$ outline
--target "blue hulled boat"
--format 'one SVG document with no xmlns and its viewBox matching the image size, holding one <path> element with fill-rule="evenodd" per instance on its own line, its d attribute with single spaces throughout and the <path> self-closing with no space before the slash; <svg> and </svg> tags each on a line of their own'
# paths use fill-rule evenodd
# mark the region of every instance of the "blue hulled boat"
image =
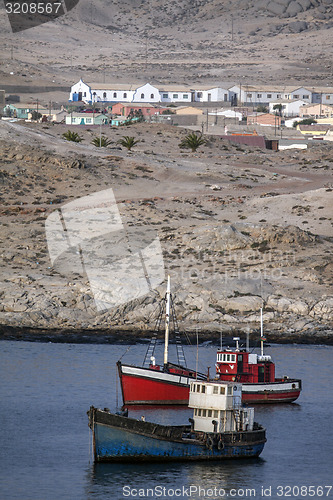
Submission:
<svg viewBox="0 0 333 500">
<path fill-rule="evenodd" d="M 110 462 L 192 460 L 210 460 L 253 457 L 258 457 L 262 451 L 266 442 L 265 429 L 254 421 L 254 409 L 241 407 L 241 384 L 230 382 L 202 382 L 196 381 L 191 383 L 189 405 L 194 410 L 190 425 L 178 426 L 161 425 L 110 413 L 107 409 L 101 410 L 91 406 L 88 412 L 89 426 L 93 432 L 94 450 L 95 462 Z"/>
</svg>

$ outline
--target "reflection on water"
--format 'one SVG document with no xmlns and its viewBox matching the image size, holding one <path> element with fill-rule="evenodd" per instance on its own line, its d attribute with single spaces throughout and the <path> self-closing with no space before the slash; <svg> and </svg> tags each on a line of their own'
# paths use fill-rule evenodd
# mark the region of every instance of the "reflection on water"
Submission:
<svg viewBox="0 0 333 500">
<path fill-rule="evenodd" d="M 169 489 L 188 490 L 192 486 L 191 498 L 201 498 L 199 487 L 206 490 L 221 489 L 229 491 L 233 488 L 246 488 L 253 480 L 254 467 L 260 475 L 260 468 L 264 466 L 265 462 L 262 458 L 254 458 L 248 460 L 203 462 L 185 463 L 173 463 L 167 464 L 163 463 L 119 464 L 94 464 L 87 472 L 87 487 L 92 499 L 96 497 L 90 494 L 95 491 L 98 499 L 103 493 L 107 494 L 112 491 L 113 495 L 118 494 L 120 499 L 128 490 L 151 489 L 158 497 L 158 492 Z"/>
</svg>

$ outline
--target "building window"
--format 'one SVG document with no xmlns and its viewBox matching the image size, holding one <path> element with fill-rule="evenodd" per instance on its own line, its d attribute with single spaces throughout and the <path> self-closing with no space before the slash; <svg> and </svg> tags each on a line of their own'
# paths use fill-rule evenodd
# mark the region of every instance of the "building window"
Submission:
<svg viewBox="0 0 333 500">
<path fill-rule="evenodd" d="M 197 392 L 200 392 L 200 386 L 198 383 L 197 388 Z"/>
<path fill-rule="evenodd" d="M 251 99 L 252 97 L 252 93 L 248 94 L 247 93 L 247 98 Z"/>
<path fill-rule="evenodd" d="M 228 392 L 227 390 L 228 394 L 228 395 L 232 395 L 233 391 L 233 390 L 232 386 L 228 386 Z"/>
<path fill-rule="evenodd" d="M 204 393 L 205 393 L 205 385 L 202 385 L 202 389 L 201 392 Z"/>
<path fill-rule="evenodd" d="M 206 417 L 206 409 L 203 409 L 203 415 L 201 416 Z"/>
<path fill-rule="evenodd" d="M 197 96 L 198 98 L 202 98 L 202 92 L 197 92 Z"/>
<path fill-rule="evenodd" d="M 201 411 L 203 410 L 199 409 L 198 410 L 198 416 L 201 416 Z"/>
<path fill-rule="evenodd" d="M 144 93 L 141 94 L 141 99 L 144 99 Z"/>
<path fill-rule="evenodd" d="M 188 94 L 183 94 L 183 99 L 188 99 Z"/>
<path fill-rule="evenodd" d="M 326 98 L 326 100 L 330 100 L 330 95 L 327 95 Z"/>
<path fill-rule="evenodd" d="M 267 94 L 267 98 L 272 98 L 272 94 Z"/>
<path fill-rule="evenodd" d="M 178 99 L 178 94 L 173 94 L 173 98 L 176 99 Z"/>
<path fill-rule="evenodd" d="M 150 97 L 152 99 L 154 99 L 154 94 L 151 94 Z"/>
<path fill-rule="evenodd" d="M 92 119 L 91 118 L 87 118 L 86 121 L 87 124 L 92 123 Z"/>
<path fill-rule="evenodd" d="M 277 94 L 277 99 L 280 99 L 281 98 L 281 94 Z"/>
<path fill-rule="evenodd" d="M 309 97 L 309 95 L 303 95 L 303 99 L 308 99 Z"/>
<path fill-rule="evenodd" d="M 85 93 L 84 91 L 83 96 L 86 97 L 86 92 Z"/>
<path fill-rule="evenodd" d="M 123 96 L 123 98 L 127 98 L 127 93 L 124 93 Z"/>
<path fill-rule="evenodd" d="M 214 418 L 218 418 L 218 410 L 214 410 Z"/>
<path fill-rule="evenodd" d="M 213 394 L 218 394 L 218 388 L 219 387 L 215 386 L 213 388 Z"/>
<path fill-rule="evenodd" d="M 105 99 L 107 96 L 106 92 L 103 93 L 103 98 Z"/>
<path fill-rule="evenodd" d="M 220 394 L 223 395 L 225 394 L 225 387 L 223 386 L 221 387 L 220 388 Z"/>
<path fill-rule="evenodd" d="M 300 98 L 299 97 L 298 93 L 297 95 L 296 93 L 293 97 L 296 99 Z"/>
<path fill-rule="evenodd" d="M 163 93 L 165 94 L 162 94 L 163 99 L 164 98 L 168 98 L 168 94 L 167 93 Z"/>
<path fill-rule="evenodd" d="M 208 410 L 208 417 L 212 417 L 212 410 Z"/>
<path fill-rule="evenodd" d="M 117 97 L 117 93 L 115 91 L 113 94 L 114 99 L 115 98 Z"/>
<path fill-rule="evenodd" d="M 262 94 L 257 94 L 257 98 L 262 98 Z"/>
</svg>

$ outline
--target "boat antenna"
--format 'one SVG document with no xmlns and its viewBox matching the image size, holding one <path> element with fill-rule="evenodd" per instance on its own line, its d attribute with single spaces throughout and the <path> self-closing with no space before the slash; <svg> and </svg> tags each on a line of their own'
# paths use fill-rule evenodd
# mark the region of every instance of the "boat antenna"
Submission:
<svg viewBox="0 0 333 500">
<path fill-rule="evenodd" d="M 164 367 L 166 367 L 168 363 L 168 353 L 169 335 L 169 331 L 170 301 L 170 276 L 168 274 L 167 286 L 166 297 L 166 301 L 165 322 L 165 337 L 164 358 Z"/>
<path fill-rule="evenodd" d="M 196 339 L 197 343 L 196 358 L 196 379 L 197 381 L 198 367 L 198 353 L 199 355 L 198 350 L 198 326 L 196 326 Z"/>
<path fill-rule="evenodd" d="M 263 332 L 263 308 L 261 308 L 260 311 L 260 327 L 261 335 L 260 333 L 261 351 L 261 356 L 263 356 L 263 347 L 265 338 Z"/>
<path fill-rule="evenodd" d="M 250 333 L 249 329 L 247 329 L 246 334 L 246 352 L 249 352 L 250 348 L 249 347 L 250 343 L 249 345 L 249 337 Z"/>
</svg>

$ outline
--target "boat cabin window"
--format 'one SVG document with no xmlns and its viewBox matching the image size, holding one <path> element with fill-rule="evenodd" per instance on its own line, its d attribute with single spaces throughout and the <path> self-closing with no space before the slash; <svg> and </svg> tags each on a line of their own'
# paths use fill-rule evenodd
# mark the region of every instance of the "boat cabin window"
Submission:
<svg viewBox="0 0 333 500">
<path fill-rule="evenodd" d="M 208 410 L 208 417 L 212 417 L 212 410 Z"/>
<path fill-rule="evenodd" d="M 201 409 L 199 409 L 198 412 L 198 416 L 201 416 Z"/>
<path fill-rule="evenodd" d="M 214 410 L 214 415 L 213 416 L 214 418 L 218 418 L 218 410 Z"/>
<path fill-rule="evenodd" d="M 217 361 L 222 362 L 236 362 L 236 354 L 224 353 L 218 353 L 217 357 Z"/>
<path fill-rule="evenodd" d="M 223 386 L 221 387 L 220 388 L 220 394 L 223 395 L 225 394 L 225 387 Z"/>
<path fill-rule="evenodd" d="M 217 386 L 213 386 L 213 394 L 218 394 L 218 387 Z"/>
<path fill-rule="evenodd" d="M 197 388 L 197 392 L 200 392 L 200 386 L 198 383 Z"/>
<path fill-rule="evenodd" d="M 205 389 L 206 389 L 205 385 L 202 385 L 202 389 L 201 392 L 204 393 L 205 393 Z"/>
<path fill-rule="evenodd" d="M 232 395 L 233 391 L 233 390 L 232 386 L 228 386 L 228 395 Z"/>
<path fill-rule="evenodd" d="M 206 417 L 206 409 L 203 409 L 203 415 L 201 416 Z"/>
</svg>

